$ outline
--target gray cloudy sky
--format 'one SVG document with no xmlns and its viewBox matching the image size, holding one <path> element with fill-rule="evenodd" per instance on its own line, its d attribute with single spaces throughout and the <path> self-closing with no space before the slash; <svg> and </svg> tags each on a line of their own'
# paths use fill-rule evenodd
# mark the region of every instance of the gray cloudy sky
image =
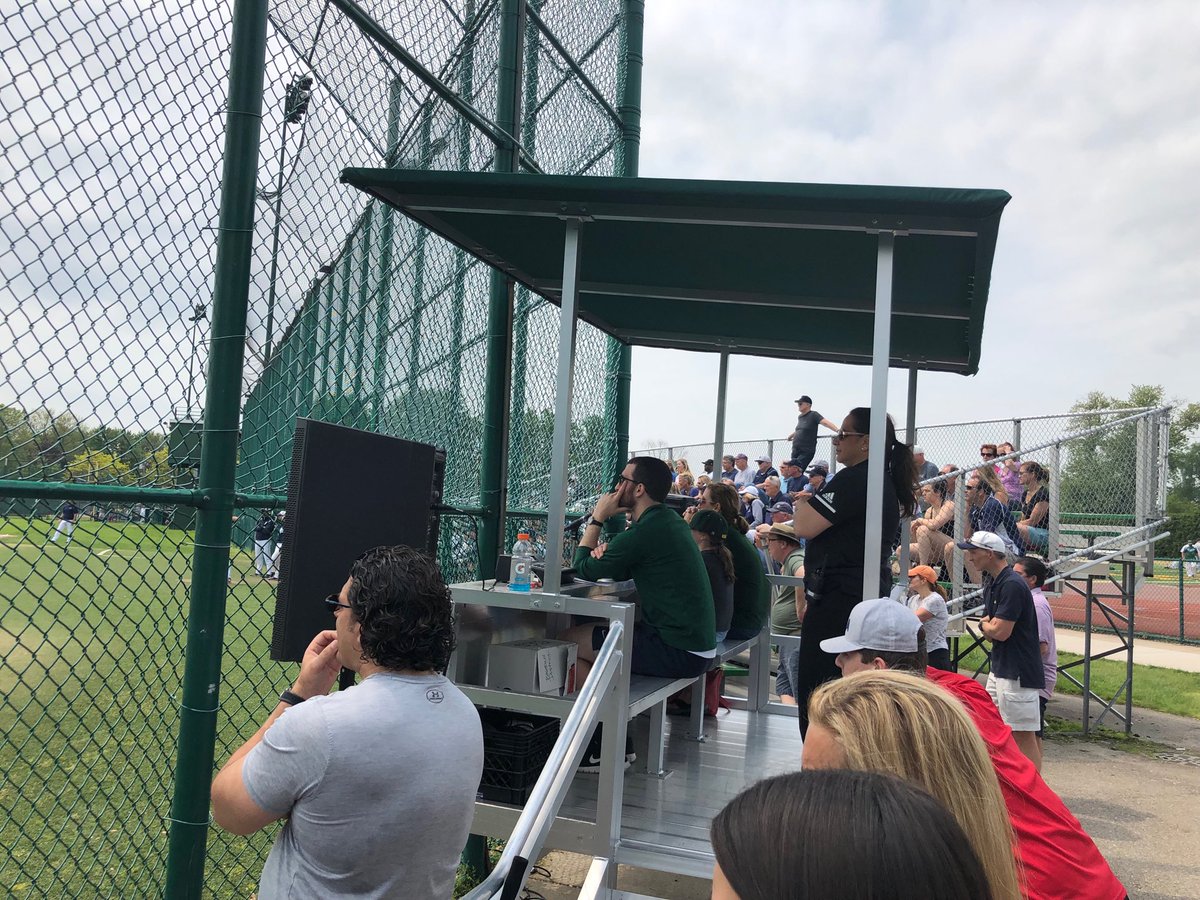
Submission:
<svg viewBox="0 0 1200 900">
<path fill-rule="evenodd" d="M 1131 383 L 1162 383 L 1170 396 L 1195 400 L 1200 396 L 1200 310 L 1195 301 L 1200 281 L 1200 226 L 1192 213 L 1200 200 L 1200 7 L 1195 3 L 716 2 L 647 3 L 641 174 L 647 176 L 999 188 L 1014 195 L 1001 220 L 979 375 L 927 374 L 919 380 L 918 424 L 1062 411 L 1092 389 L 1124 396 Z M 786 435 L 794 419 L 794 398 L 803 391 L 833 420 L 870 399 L 868 368 L 735 357 L 731 363 L 727 435 L 732 439 Z M 717 355 L 635 349 L 630 444 L 636 448 L 656 439 L 678 444 L 712 440 Z M 906 375 L 893 373 L 889 409 L 902 418 Z"/>
</svg>

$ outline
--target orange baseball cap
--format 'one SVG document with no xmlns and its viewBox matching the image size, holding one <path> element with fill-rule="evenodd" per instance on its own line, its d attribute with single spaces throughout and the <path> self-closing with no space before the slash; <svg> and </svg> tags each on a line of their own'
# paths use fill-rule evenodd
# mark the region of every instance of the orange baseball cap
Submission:
<svg viewBox="0 0 1200 900">
<path fill-rule="evenodd" d="M 909 570 L 908 577 L 918 576 L 922 577 L 932 584 L 936 584 L 939 581 L 937 575 L 932 567 L 925 565 L 919 565 Z"/>
</svg>

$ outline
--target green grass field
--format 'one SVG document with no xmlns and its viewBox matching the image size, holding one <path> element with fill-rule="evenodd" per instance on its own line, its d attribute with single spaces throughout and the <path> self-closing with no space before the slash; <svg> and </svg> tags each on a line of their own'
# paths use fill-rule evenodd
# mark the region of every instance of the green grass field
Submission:
<svg viewBox="0 0 1200 900">
<path fill-rule="evenodd" d="M 1133 679 L 1135 703 L 1137 707 L 1200 719 L 1200 674 L 1152 666 L 1135 665 Z M 1109 699 L 1125 680 L 1126 668 L 1123 661 L 1108 659 L 1093 661 L 1091 673 L 1092 692 Z M 985 657 L 980 648 L 975 648 L 960 663 L 960 670 L 968 674 L 984 665 Z M 1066 694 L 1081 695 L 1083 691 L 1060 673 L 1054 691 Z M 1060 665 L 1079 661 L 1082 657 L 1061 651 L 1058 655 Z M 1083 681 L 1082 667 L 1070 669 L 1076 679 Z M 1119 705 L 1123 710 L 1123 699 Z"/>
<path fill-rule="evenodd" d="M 0 719 L 3 723 L 0 760 L 5 776 L 0 786 L 0 894 L 18 897 L 137 897 L 161 895 L 164 877 L 186 627 L 185 614 L 191 572 L 192 534 L 155 526 L 80 522 L 69 547 L 48 544 L 52 521 L 0 518 Z M 293 674 L 293 666 L 268 661 L 275 587 L 254 574 L 251 556 L 238 551 L 229 598 L 219 722 L 218 761 L 257 727 Z M 209 837 L 208 892 L 213 897 L 251 897 L 274 830 L 249 839 L 227 836 L 214 828 Z"/>
</svg>

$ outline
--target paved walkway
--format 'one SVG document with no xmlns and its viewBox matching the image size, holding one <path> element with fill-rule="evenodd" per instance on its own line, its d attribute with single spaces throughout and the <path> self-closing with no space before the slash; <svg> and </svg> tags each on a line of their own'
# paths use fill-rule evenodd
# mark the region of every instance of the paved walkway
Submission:
<svg viewBox="0 0 1200 900">
<path fill-rule="evenodd" d="M 1134 660 L 1137 664 L 1182 670 L 1187 672 L 1200 673 L 1200 646 L 1172 643 L 1137 637 L 1134 642 Z M 1057 650 L 1082 655 L 1084 647 L 1084 633 L 1079 630 L 1058 628 L 1056 632 Z M 1092 638 L 1093 653 L 1120 647 L 1120 642 L 1115 637 L 1094 632 Z"/>
</svg>

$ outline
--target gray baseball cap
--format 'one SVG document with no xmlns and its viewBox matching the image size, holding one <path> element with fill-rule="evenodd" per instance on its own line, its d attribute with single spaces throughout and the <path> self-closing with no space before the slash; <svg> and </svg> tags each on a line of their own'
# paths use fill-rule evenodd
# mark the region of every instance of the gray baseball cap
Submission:
<svg viewBox="0 0 1200 900">
<path fill-rule="evenodd" d="M 836 654 L 864 649 L 893 652 L 916 652 L 918 648 L 918 634 L 921 624 L 916 615 L 905 606 L 889 597 L 883 597 L 861 602 L 854 607 L 849 617 L 846 634 L 819 642 L 821 649 L 827 653 Z"/>
</svg>

